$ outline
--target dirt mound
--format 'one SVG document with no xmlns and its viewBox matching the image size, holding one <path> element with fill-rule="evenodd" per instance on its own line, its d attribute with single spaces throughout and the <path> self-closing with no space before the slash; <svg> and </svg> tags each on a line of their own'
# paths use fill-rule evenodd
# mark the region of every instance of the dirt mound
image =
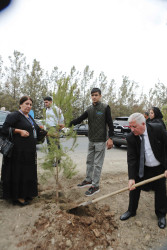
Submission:
<svg viewBox="0 0 167 250">
<path fill-rule="evenodd" d="M 64 189 L 59 192 L 59 202 L 56 204 L 56 190 L 49 179 L 48 185 L 41 185 L 40 189 L 39 196 L 31 202 L 29 206 L 21 207 L 15 206 L 4 200 L 0 200 L 0 232 L 1 238 L 0 245 L 0 249 L 7 250 L 35 250 L 40 249 L 44 250 L 63 249 L 78 250 L 87 249 L 96 250 L 100 249 L 107 250 L 133 250 L 160 250 L 163 245 L 167 246 L 166 240 L 167 238 L 167 227 L 163 230 L 158 227 L 154 209 L 154 192 L 142 192 L 139 205 L 136 216 L 126 221 L 120 221 L 120 215 L 127 210 L 129 198 L 129 193 L 125 192 L 120 194 L 84 207 L 79 207 L 72 213 L 68 213 L 67 210 L 74 207 L 78 204 L 88 201 L 90 198 L 84 197 L 85 189 L 78 189 L 77 185 L 83 178 L 78 179 L 77 177 L 67 181 L 62 181 Z M 101 183 L 101 191 L 92 199 L 97 198 L 120 189 L 127 185 L 127 176 L 124 174 L 111 175 L 107 174 L 102 176 Z"/>
<path fill-rule="evenodd" d="M 107 249 L 107 247 L 115 247 L 117 244 L 115 232 L 116 232 L 118 228 L 117 224 L 114 219 L 114 213 L 110 211 L 109 206 L 105 206 L 101 209 L 94 205 L 90 205 L 92 206 L 83 207 L 77 210 L 75 215 L 69 213 L 65 211 L 60 210 L 52 214 L 49 208 L 45 208 L 39 219 L 34 223 L 34 228 L 31 232 L 31 239 L 25 240 L 21 242 L 16 246 L 21 247 L 25 247 L 28 249 L 67 249 L 65 248 L 74 249 L 95 249 L 99 249 L 100 245 L 103 249 Z"/>
</svg>

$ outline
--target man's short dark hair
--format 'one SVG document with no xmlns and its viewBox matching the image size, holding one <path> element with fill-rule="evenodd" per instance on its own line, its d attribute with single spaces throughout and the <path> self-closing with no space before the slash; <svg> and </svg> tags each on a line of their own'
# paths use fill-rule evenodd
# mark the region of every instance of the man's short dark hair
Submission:
<svg viewBox="0 0 167 250">
<path fill-rule="evenodd" d="M 94 88 L 91 90 L 91 94 L 96 93 L 94 92 L 98 92 L 101 96 L 101 90 L 98 88 Z"/>
<path fill-rule="evenodd" d="M 147 111 L 143 113 L 146 114 L 144 115 L 149 116 L 149 113 Z"/>
<path fill-rule="evenodd" d="M 46 96 L 45 98 L 44 96 L 44 101 L 52 101 L 52 97 L 48 96 Z"/>
</svg>

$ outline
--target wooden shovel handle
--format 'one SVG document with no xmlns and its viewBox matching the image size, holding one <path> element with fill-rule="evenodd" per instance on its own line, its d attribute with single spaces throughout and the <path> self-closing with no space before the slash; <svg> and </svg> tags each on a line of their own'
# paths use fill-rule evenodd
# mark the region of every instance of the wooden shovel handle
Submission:
<svg viewBox="0 0 167 250">
<path fill-rule="evenodd" d="M 92 199 L 92 203 L 95 203 L 106 198 L 120 193 L 125 191 L 129 190 L 129 187 L 126 187 L 122 189 L 116 191 L 100 197 L 93 200 Z M 136 187 L 149 183 L 162 178 L 166 176 L 163 174 L 156 176 L 140 182 L 136 184 L 135 184 L 131 187 Z"/>
</svg>

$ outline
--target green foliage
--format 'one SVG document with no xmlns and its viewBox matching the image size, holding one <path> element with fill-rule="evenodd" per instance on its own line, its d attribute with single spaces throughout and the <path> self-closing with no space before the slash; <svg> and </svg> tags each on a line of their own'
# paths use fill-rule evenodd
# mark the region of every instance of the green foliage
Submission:
<svg viewBox="0 0 167 250">
<path fill-rule="evenodd" d="M 163 115 L 163 120 L 167 128 L 167 104 L 165 105 L 163 105 L 161 110 Z"/>
<path fill-rule="evenodd" d="M 33 101 L 33 105 L 32 109 L 34 110 L 35 118 L 41 118 L 43 113 L 43 99 L 47 94 L 48 82 L 44 75 L 43 71 L 40 66 L 40 63 L 34 59 L 33 62 L 32 68 L 30 72 L 28 71 L 26 74 L 24 82 L 21 88 L 21 93 L 22 91 L 23 95 L 27 95 L 31 97 Z"/>
<path fill-rule="evenodd" d="M 32 65 L 28 65 L 26 62 L 26 57 L 20 51 L 14 51 L 12 56 L 9 56 L 8 66 L 5 66 L 1 56 L 0 57 L 0 107 L 5 106 L 7 110 L 12 111 L 17 110 L 20 97 L 24 95 L 30 95 L 34 102 L 33 107 L 36 118 L 42 118 L 43 100 L 43 96 L 50 95 L 54 97 L 54 101 L 62 110 L 65 116 L 66 126 L 70 120 L 70 116 L 74 119 L 83 113 L 87 107 L 91 104 L 90 92 L 93 87 L 99 87 L 102 91 L 102 101 L 109 104 L 111 108 L 113 118 L 117 116 L 128 115 L 134 112 L 142 112 L 147 110 L 152 106 L 157 106 L 160 108 L 167 103 L 167 86 L 160 82 L 156 83 L 154 87 L 150 89 L 148 95 L 142 93 L 137 83 L 126 76 L 123 75 L 122 82 L 116 83 L 114 79 L 108 80 L 104 72 L 101 72 L 97 78 L 94 74 L 94 71 L 87 65 L 82 72 L 77 71 L 74 65 L 71 69 L 69 74 L 58 69 L 58 67 L 54 67 L 50 75 L 42 69 L 39 62 L 35 59 L 32 61 Z M 60 95 L 64 96 L 65 91 L 68 95 L 65 94 L 65 98 L 60 99 Z M 67 107 L 66 103 L 69 103 L 69 99 L 71 104 Z"/>
<path fill-rule="evenodd" d="M 167 103 L 167 85 L 166 87 L 163 83 L 159 82 L 160 83 L 155 84 L 155 87 L 150 89 L 149 93 L 149 97 L 150 103 L 149 102 L 150 109 L 152 106 L 156 106 L 160 108 Z"/>
<path fill-rule="evenodd" d="M 71 138 L 73 142 L 70 148 L 62 148 L 60 137 L 62 133 L 61 132 L 60 127 L 55 119 L 55 127 L 50 127 L 48 133 L 49 145 L 44 147 L 43 149 L 45 152 L 45 158 L 43 164 L 44 170 L 50 170 L 51 173 L 54 174 L 56 182 L 57 190 L 59 185 L 59 174 L 61 173 L 67 178 L 72 178 L 72 176 L 76 174 L 75 168 L 76 168 L 75 164 L 74 164 L 69 156 L 69 152 L 74 150 L 76 146 L 76 134 L 71 127 L 68 133 L 63 140 L 68 140 Z M 54 86 L 57 88 L 57 92 L 53 94 L 53 103 L 52 107 L 55 115 L 58 119 L 59 120 L 61 114 L 57 112 L 59 111 L 53 106 L 58 106 L 62 110 L 67 124 L 69 123 L 72 118 L 72 104 L 74 99 L 75 99 L 73 94 L 76 87 L 75 83 L 70 82 L 70 76 L 58 79 Z M 56 169 L 54 166 L 56 163 Z"/>
<path fill-rule="evenodd" d="M 17 51 L 14 51 L 13 56 L 9 56 L 9 66 L 7 67 L 5 67 L 3 81 L 4 81 L 3 86 L 4 84 L 3 92 L 4 96 L 6 99 L 7 104 L 5 105 L 6 109 L 9 109 L 10 107 L 10 111 L 14 111 L 14 110 L 18 109 L 18 105 L 20 97 L 21 91 L 21 85 L 23 84 L 25 73 L 27 68 L 26 64 L 26 60 L 23 54 Z"/>
<path fill-rule="evenodd" d="M 75 170 L 76 166 L 71 159 L 69 155 L 69 152 L 74 150 L 77 145 L 76 142 L 76 135 L 71 128 L 67 136 L 62 139 L 66 141 L 72 138 L 72 144 L 68 149 L 67 147 L 63 148 L 61 144 L 60 136 L 60 132 L 58 128 L 52 128 L 54 127 L 50 128 L 48 132 L 49 136 L 49 140 L 50 144 L 46 146 L 43 146 L 43 152 L 45 152 L 45 156 L 44 161 L 42 165 L 44 169 L 45 170 L 49 170 L 51 174 L 55 176 L 55 178 L 57 186 L 58 186 L 59 182 L 59 176 L 61 172 L 66 178 L 71 178 L 77 173 Z M 53 166 L 57 165 L 56 166 L 56 167 Z M 45 172 L 44 175 L 45 177 Z"/>
<path fill-rule="evenodd" d="M 83 73 L 81 80 L 81 87 L 80 89 L 81 93 L 81 97 L 80 97 L 82 101 L 81 112 L 82 113 L 84 112 L 86 107 L 87 93 L 87 88 L 91 80 L 93 79 L 94 71 L 91 71 L 88 65 L 87 65 L 84 70 Z M 87 95 L 90 96 L 90 93 Z"/>
</svg>

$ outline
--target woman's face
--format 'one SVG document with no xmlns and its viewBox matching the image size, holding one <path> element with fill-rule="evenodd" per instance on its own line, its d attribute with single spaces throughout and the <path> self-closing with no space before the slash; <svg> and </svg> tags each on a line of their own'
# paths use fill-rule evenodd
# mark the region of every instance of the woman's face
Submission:
<svg viewBox="0 0 167 250">
<path fill-rule="evenodd" d="M 151 108 L 149 115 L 151 120 L 152 119 L 155 117 L 154 112 Z"/>
<path fill-rule="evenodd" d="M 21 111 L 25 114 L 28 114 L 30 111 L 32 107 L 32 101 L 30 100 L 26 100 L 28 101 L 23 102 L 20 106 Z"/>
</svg>

